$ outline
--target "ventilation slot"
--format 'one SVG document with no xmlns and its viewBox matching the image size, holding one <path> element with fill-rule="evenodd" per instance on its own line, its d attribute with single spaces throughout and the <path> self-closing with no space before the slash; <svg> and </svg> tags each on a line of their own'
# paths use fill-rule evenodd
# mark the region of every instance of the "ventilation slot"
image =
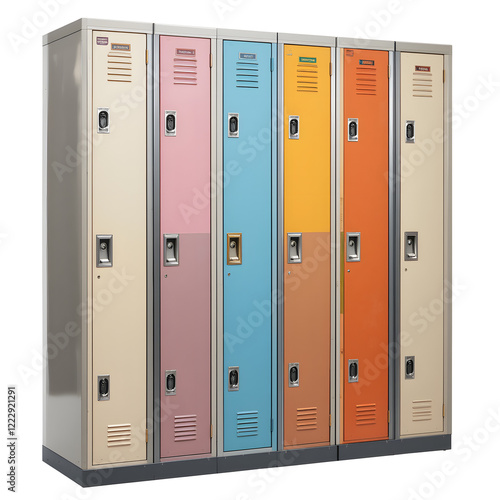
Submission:
<svg viewBox="0 0 500 500">
<path fill-rule="evenodd" d="M 245 411 L 243 412 L 237 412 L 237 437 L 258 436 L 258 411 Z"/>
<path fill-rule="evenodd" d="M 108 53 L 107 66 L 107 81 L 112 82 L 118 82 L 131 83 L 132 77 L 132 56 L 124 54 L 123 52 L 119 53 L 113 51 Z"/>
<path fill-rule="evenodd" d="M 307 408 L 297 408 L 297 431 L 316 430 L 317 428 L 317 407 L 311 407 Z"/>
<path fill-rule="evenodd" d="M 107 443 L 108 447 L 123 446 L 131 446 L 131 424 L 116 424 L 114 425 L 108 425 L 107 432 Z"/>
<path fill-rule="evenodd" d="M 412 403 L 412 420 L 415 422 L 429 421 L 432 420 L 432 400 L 414 400 Z"/>
<path fill-rule="evenodd" d="M 375 67 L 358 66 L 356 70 L 356 95 L 369 96 L 377 96 L 377 71 Z"/>
<path fill-rule="evenodd" d="M 236 64 L 236 87 L 238 88 L 259 89 L 259 63 L 255 62 L 246 62 L 238 61 Z"/>
<path fill-rule="evenodd" d="M 356 425 L 372 425 L 376 423 L 376 404 L 363 404 L 359 405 L 356 405 Z"/>
<path fill-rule="evenodd" d="M 433 78 L 431 73 L 418 72 L 414 72 L 413 83 L 413 97 L 433 98 Z"/>
<path fill-rule="evenodd" d="M 318 92 L 319 87 L 318 64 L 297 64 L 297 92 Z"/>
<path fill-rule="evenodd" d="M 174 85 L 197 85 L 197 59 L 193 58 L 185 57 L 175 57 L 173 60 L 173 75 Z"/>
<path fill-rule="evenodd" d="M 195 440 L 197 436 L 197 415 L 182 415 L 180 416 L 175 416 L 174 421 L 174 441 L 184 441 Z"/>
</svg>

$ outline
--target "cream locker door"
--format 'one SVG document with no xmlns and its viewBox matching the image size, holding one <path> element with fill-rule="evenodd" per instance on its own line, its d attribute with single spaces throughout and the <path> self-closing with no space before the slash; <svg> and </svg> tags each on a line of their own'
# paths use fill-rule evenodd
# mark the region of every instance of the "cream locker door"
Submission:
<svg viewBox="0 0 500 500">
<path fill-rule="evenodd" d="M 145 430 L 146 420 L 146 154 L 146 35 L 114 32 L 99 32 L 93 31 L 93 93 L 92 102 L 93 124 L 93 256 L 93 379 L 93 416 L 92 425 L 94 465 L 146 460 Z"/>
<path fill-rule="evenodd" d="M 401 362 L 401 436 L 429 434 L 443 431 L 443 266 L 443 56 L 437 55 L 402 53 L 401 60 Z"/>
</svg>

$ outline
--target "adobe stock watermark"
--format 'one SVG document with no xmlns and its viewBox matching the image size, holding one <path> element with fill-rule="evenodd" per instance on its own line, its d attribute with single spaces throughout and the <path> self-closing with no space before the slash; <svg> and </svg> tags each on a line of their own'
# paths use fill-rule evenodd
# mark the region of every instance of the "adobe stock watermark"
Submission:
<svg viewBox="0 0 500 500">
<path fill-rule="evenodd" d="M 439 491 L 443 489 L 449 480 L 451 478 L 463 471 L 467 463 L 473 458 L 494 438 L 500 436 L 500 405 L 497 408 L 489 409 L 488 414 L 482 423 L 473 431 L 471 435 L 467 434 L 461 437 L 459 441 L 454 443 L 451 458 L 442 462 L 441 466 L 436 470 L 424 473 L 424 477 L 420 485 L 414 488 L 410 488 L 408 492 L 407 500 L 427 500 L 434 497 Z"/>
<path fill-rule="evenodd" d="M 26 16 L 20 17 L 20 26 L 17 32 L 12 31 L 7 34 L 7 38 L 14 52 L 18 54 L 22 48 L 26 47 L 32 40 L 37 39 L 46 28 L 50 21 L 58 15 L 62 7 L 68 4 L 72 0 L 38 0 L 38 9 L 34 12 Z"/>
<path fill-rule="evenodd" d="M 213 0 L 212 5 L 219 19 L 223 20 L 226 16 L 226 15 L 230 13 L 234 13 L 237 8 L 243 4 L 245 0 Z"/>
</svg>

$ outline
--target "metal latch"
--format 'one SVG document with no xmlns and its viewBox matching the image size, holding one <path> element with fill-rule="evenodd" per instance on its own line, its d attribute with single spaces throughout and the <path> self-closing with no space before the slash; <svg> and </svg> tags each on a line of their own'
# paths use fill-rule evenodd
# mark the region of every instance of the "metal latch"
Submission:
<svg viewBox="0 0 500 500">
<path fill-rule="evenodd" d="M 346 233 L 346 261 L 351 262 L 356 262 L 360 261 L 360 232 L 352 233 Z"/>
<path fill-rule="evenodd" d="M 348 382 L 350 383 L 354 383 L 359 381 L 359 366 L 358 359 L 349 359 L 348 362 Z"/>
<path fill-rule="evenodd" d="M 232 138 L 236 138 L 239 137 L 239 113 L 229 113 L 228 116 L 228 137 Z"/>
<path fill-rule="evenodd" d="M 227 265 L 237 265 L 242 264 L 242 233 L 227 233 Z"/>
<path fill-rule="evenodd" d="M 415 356 L 406 356 L 405 359 L 405 379 L 414 379 L 415 377 Z"/>
<path fill-rule="evenodd" d="M 175 266 L 179 265 L 179 234 L 164 234 L 164 249 L 163 247 L 164 255 L 164 266 Z"/>
<path fill-rule="evenodd" d="M 98 126 L 97 129 L 98 133 L 103 134 L 109 134 L 109 127 L 110 123 L 109 116 L 109 108 L 97 108 L 97 122 Z"/>
<path fill-rule="evenodd" d="M 348 141 L 351 142 L 357 142 L 358 140 L 358 119 L 356 118 L 348 118 Z"/>
<path fill-rule="evenodd" d="M 405 133 L 405 139 L 406 143 L 415 143 L 415 122 L 412 120 L 408 120 L 407 122 L 406 120 Z"/>
<path fill-rule="evenodd" d="M 288 233 L 288 264 L 297 263 L 302 263 L 302 233 Z"/>
<path fill-rule="evenodd" d="M 112 267 L 113 263 L 113 235 L 96 235 L 96 252 L 97 260 L 96 265 L 98 268 L 107 267 Z"/>
<path fill-rule="evenodd" d="M 169 136 L 172 137 L 176 136 L 176 130 L 177 120 L 176 116 L 177 112 L 173 110 L 169 110 L 171 111 L 165 111 L 165 136 Z"/>
<path fill-rule="evenodd" d="M 294 115 L 290 115 L 289 118 L 289 139 L 299 139 L 299 120 L 300 120 L 299 116 Z"/>
<path fill-rule="evenodd" d="M 228 368 L 228 390 L 231 391 L 238 391 L 239 389 L 239 367 L 237 366 L 233 366 Z"/>
<path fill-rule="evenodd" d="M 175 395 L 176 393 L 176 370 L 166 370 L 165 375 L 165 395 L 168 396 Z"/>
<path fill-rule="evenodd" d="M 405 232 L 405 261 L 418 261 L 418 232 Z"/>
<path fill-rule="evenodd" d="M 97 377 L 98 398 L 97 396 L 98 401 L 106 401 L 110 399 L 110 375 L 102 375 Z"/>
<path fill-rule="evenodd" d="M 299 363 L 289 363 L 289 387 L 299 387 Z"/>
</svg>

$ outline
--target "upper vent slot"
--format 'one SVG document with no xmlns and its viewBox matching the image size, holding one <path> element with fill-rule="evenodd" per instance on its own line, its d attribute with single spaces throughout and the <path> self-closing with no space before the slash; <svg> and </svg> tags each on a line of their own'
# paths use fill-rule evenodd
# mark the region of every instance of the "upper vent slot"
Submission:
<svg viewBox="0 0 500 500">
<path fill-rule="evenodd" d="M 245 61 L 237 61 L 236 66 L 236 88 L 244 88 L 259 89 L 259 63 L 255 62 Z"/>
<path fill-rule="evenodd" d="M 297 92 L 318 92 L 319 88 L 319 84 L 318 65 L 314 63 L 299 63 L 297 66 Z"/>
<path fill-rule="evenodd" d="M 190 57 L 184 56 L 182 57 L 174 57 L 173 62 L 173 83 L 176 85 L 197 85 L 197 59 L 194 57 Z"/>
<path fill-rule="evenodd" d="M 356 95 L 373 96 L 377 96 L 377 69 L 375 66 L 371 66 L 359 65 L 356 69 Z"/>
<path fill-rule="evenodd" d="M 413 84 L 412 88 L 413 92 L 413 97 L 433 98 L 433 76 L 431 72 L 423 72 L 415 71 L 413 74 Z"/>
<path fill-rule="evenodd" d="M 132 56 L 126 53 L 119 51 L 111 51 L 108 53 L 107 64 L 107 81 L 112 82 L 120 82 L 131 83 L 132 75 Z"/>
</svg>

